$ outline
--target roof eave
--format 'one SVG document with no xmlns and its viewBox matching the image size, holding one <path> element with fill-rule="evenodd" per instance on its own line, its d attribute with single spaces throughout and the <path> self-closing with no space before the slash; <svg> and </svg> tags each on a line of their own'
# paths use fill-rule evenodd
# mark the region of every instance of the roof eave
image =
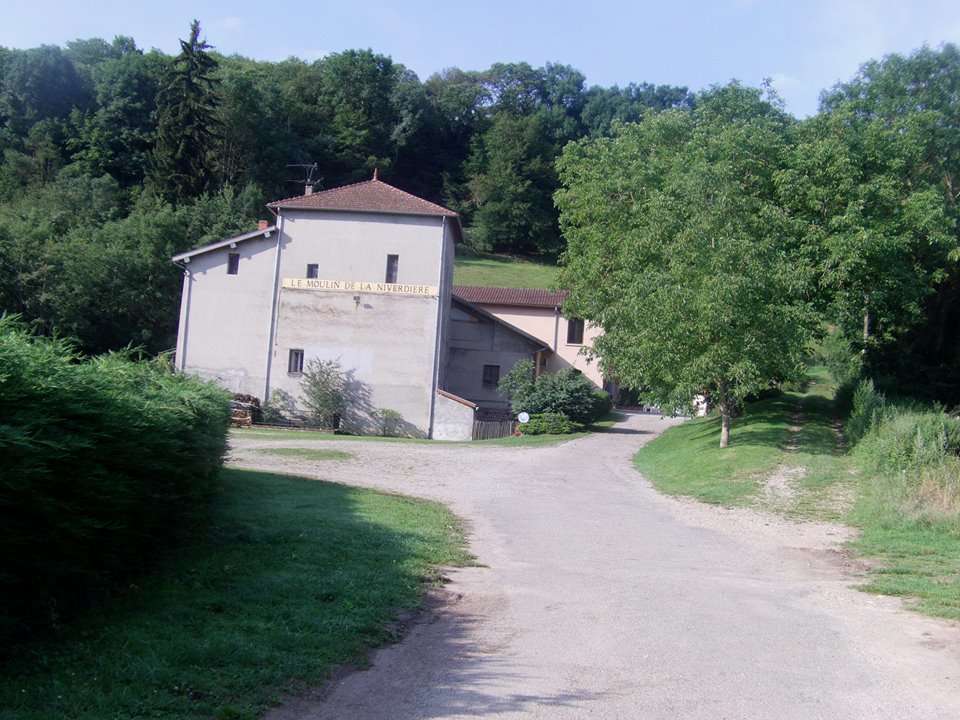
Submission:
<svg viewBox="0 0 960 720">
<path fill-rule="evenodd" d="M 177 263 L 178 262 L 188 261 L 195 256 L 262 236 L 267 236 L 271 233 L 276 231 L 276 226 L 273 225 L 266 228 L 253 231 L 244 234 L 219 241 L 176 255 L 171 258 L 171 262 Z"/>
</svg>

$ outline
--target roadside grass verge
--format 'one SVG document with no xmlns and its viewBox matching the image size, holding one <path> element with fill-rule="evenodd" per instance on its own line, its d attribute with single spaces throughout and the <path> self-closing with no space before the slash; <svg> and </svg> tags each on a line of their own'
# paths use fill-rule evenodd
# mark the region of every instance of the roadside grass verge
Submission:
<svg viewBox="0 0 960 720">
<path fill-rule="evenodd" d="M 426 584 L 439 582 L 439 567 L 469 563 L 464 537 L 456 519 L 439 504 L 296 477 L 240 470 L 223 470 L 225 490 L 215 504 L 210 530 L 96 614 L 92 613 L 55 638 L 19 648 L 0 673 L 0 717 L 13 720 L 128 718 L 251 720 L 290 691 L 322 682 L 332 669 L 344 663 L 364 664 L 366 650 L 392 638 L 388 624 L 398 611 L 417 605 Z"/>
<path fill-rule="evenodd" d="M 258 450 L 259 453 L 285 457 L 294 457 L 300 459 L 312 461 L 345 460 L 352 459 L 354 455 L 345 451 L 329 449 L 321 449 L 290 447 L 278 447 L 276 448 L 263 448 Z"/>
<path fill-rule="evenodd" d="M 735 419 L 731 432 L 730 447 L 725 450 L 719 448 L 720 418 L 714 415 L 693 419 L 669 429 L 639 450 L 634 459 L 635 467 L 661 491 L 667 494 L 689 496 L 705 502 L 726 505 L 744 505 L 749 503 L 759 490 L 763 475 L 773 470 L 779 462 L 790 434 L 791 397 L 782 396 L 766 399 L 750 404 L 743 415 Z"/>
<path fill-rule="evenodd" d="M 556 265 L 512 256 L 492 254 L 472 254 L 455 257 L 454 280 L 455 285 L 521 288 L 551 288 L 557 277 L 559 270 Z"/>
<path fill-rule="evenodd" d="M 636 453 L 634 464 L 660 492 L 727 506 L 752 506 L 794 518 L 847 523 L 859 529 L 859 537 L 849 544 L 851 550 L 871 561 L 862 591 L 905 597 L 919 612 L 960 621 L 960 522 L 955 518 L 931 519 L 908 509 L 917 502 L 905 486 L 914 486 L 919 480 L 905 476 L 896 481 L 881 475 L 873 465 L 868 447 L 851 453 L 839 430 L 832 399 L 834 388 L 823 368 L 813 367 L 806 389 L 748 404 L 732 428 L 730 449 L 719 450 L 719 418 L 697 418 L 668 430 Z M 799 470 L 789 475 L 788 493 L 778 496 L 766 490 L 769 480 L 785 468 Z"/>
<path fill-rule="evenodd" d="M 607 431 L 625 418 L 624 414 L 613 411 L 606 416 L 581 432 L 561 434 L 526 435 L 474 441 L 439 441 L 420 438 L 409 438 L 336 434 L 318 431 L 260 427 L 237 429 L 231 430 L 231 438 L 285 441 L 291 440 L 324 442 L 328 441 L 397 442 L 427 444 L 447 447 L 454 446 L 479 449 L 494 446 L 539 447 L 558 444 L 589 435 L 590 433 Z M 306 459 L 311 459 L 306 453 L 311 451 L 307 448 L 272 448 L 268 450 L 278 455 L 300 456 Z M 346 459 L 346 457 L 317 457 L 312 459 Z M 259 452 L 267 452 L 268 448 L 259 448 Z M 339 452 L 339 451 L 319 451 L 315 452 Z"/>
</svg>

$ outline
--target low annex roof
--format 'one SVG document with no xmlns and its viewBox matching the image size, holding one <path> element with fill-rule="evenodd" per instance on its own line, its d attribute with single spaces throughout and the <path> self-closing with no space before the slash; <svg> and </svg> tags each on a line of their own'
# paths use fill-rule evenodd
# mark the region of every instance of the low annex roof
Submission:
<svg viewBox="0 0 960 720">
<path fill-rule="evenodd" d="M 231 246 L 244 241 L 262 236 L 268 236 L 277 229 L 275 225 L 270 225 L 256 230 L 193 249 L 189 251 L 173 256 L 170 261 L 175 262 L 188 261 L 194 256 L 224 247 Z"/>
<path fill-rule="evenodd" d="M 282 208 L 312 210 L 362 212 L 432 216 L 459 217 L 456 212 L 408 193 L 380 180 L 374 175 L 374 179 L 308 194 L 275 201 L 266 206 L 275 209 Z"/>
<path fill-rule="evenodd" d="M 457 286 L 453 288 L 453 295 L 472 304 L 552 308 L 562 305 L 569 294 L 565 291 L 555 291 L 533 288 L 513 288 Z"/>
</svg>

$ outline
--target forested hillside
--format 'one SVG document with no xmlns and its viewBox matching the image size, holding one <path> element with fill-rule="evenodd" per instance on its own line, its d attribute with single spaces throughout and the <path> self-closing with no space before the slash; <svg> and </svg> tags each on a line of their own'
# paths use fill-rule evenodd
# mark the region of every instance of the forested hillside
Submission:
<svg viewBox="0 0 960 720">
<path fill-rule="evenodd" d="M 368 178 L 376 167 L 385 181 L 460 211 L 471 249 L 553 261 L 576 232 L 607 233 L 611 258 L 623 244 L 619 224 L 636 220 L 648 160 L 629 143 L 662 113 L 688 118 L 716 89 L 695 95 L 680 87 L 638 83 L 623 87 L 588 87 L 581 72 L 567 65 L 496 64 L 483 71 L 449 69 L 423 80 L 392 59 L 368 50 L 344 51 L 311 63 L 293 58 L 278 63 L 218 55 L 194 22 L 176 57 L 138 48 L 133 38 L 90 39 L 24 50 L 0 49 L 0 309 L 19 314 L 40 331 L 75 337 L 87 353 L 137 344 L 152 354 L 173 347 L 181 276 L 168 258 L 176 252 L 253 227 L 268 200 L 302 193 L 306 166 L 316 165 L 314 184 L 320 189 Z M 960 165 L 960 54 L 949 46 L 867 63 L 856 77 L 824 93 L 820 114 L 801 122 L 789 116 L 774 93 L 749 90 L 777 113 L 776 153 L 755 168 L 769 182 L 767 201 L 790 242 L 804 247 L 812 274 L 806 301 L 868 354 L 877 370 L 924 385 L 935 396 L 960 399 L 957 229 Z M 690 157 L 710 172 L 688 172 L 678 199 L 716 170 L 735 194 L 714 186 L 718 201 L 738 194 L 733 166 L 745 159 L 734 144 L 727 163 L 718 157 Z M 704 127 L 731 128 L 756 110 L 753 98 L 711 120 L 709 108 L 700 114 Z M 597 177 L 576 177 L 578 147 L 596 154 Z M 596 256 L 594 284 L 610 285 L 609 266 Z M 554 196 L 567 204 L 569 219 L 562 235 Z M 611 228 L 594 221 L 599 208 L 613 208 Z M 690 208 L 681 203 L 672 217 L 682 217 Z M 667 135 L 660 144 L 666 148 L 678 138 Z M 565 146 L 567 176 L 561 181 Z"/>
<path fill-rule="evenodd" d="M 84 349 L 93 353 L 133 343 L 158 352 L 174 343 L 179 276 L 168 260 L 173 253 L 253 226 L 266 201 L 302 193 L 305 171 L 288 165 L 317 163 L 317 189 L 368 178 L 375 167 L 385 181 L 460 211 L 475 249 L 554 257 L 562 247 L 552 195 L 558 186 L 553 161 L 568 140 L 607 133 L 613 120 L 635 121 L 652 109 L 689 106 L 692 100 L 685 88 L 639 84 L 621 88 L 587 87 L 582 73 L 566 65 L 498 64 L 484 71 L 448 70 L 423 80 L 397 62 L 369 50 L 346 51 L 309 63 L 296 59 L 270 63 L 216 54 L 195 22 L 177 57 L 138 48 L 133 38 L 90 39 L 24 50 L 0 49 L 0 304 L 44 330 L 78 337 Z"/>
</svg>

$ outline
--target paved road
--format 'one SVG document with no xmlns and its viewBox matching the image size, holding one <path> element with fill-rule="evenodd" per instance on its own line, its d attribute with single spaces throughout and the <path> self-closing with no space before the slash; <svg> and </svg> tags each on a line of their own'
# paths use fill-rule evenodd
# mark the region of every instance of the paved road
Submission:
<svg viewBox="0 0 960 720">
<path fill-rule="evenodd" d="M 960 719 L 960 630 L 901 609 L 897 601 L 852 591 L 851 567 L 835 549 L 844 531 L 825 525 L 797 525 L 749 511 L 727 511 L 660 497 L 628 463 L 633 452 L 672 421 L 636 415 L 613 432 L 542 449 L 495 449 L 368 443 L 350 444 L 358 459 L 338 465 L 285 465 L 282 469 L 441 499 L 471 523 L 471 548 L 484 566 L 453 571 L 446 591 L 449 601 L 430 610 L 404 641 L 376 653 L 371 669 L 346 675 L 321 695 L 294 700 L 270 714 L 271 720 L 404 720 L 416 718 L 667 718 L 811 720 Z M 234 451 L 238 464 L 275 468 L 284 462 L 255 453 L 247 440 Z"/>
</svg>

